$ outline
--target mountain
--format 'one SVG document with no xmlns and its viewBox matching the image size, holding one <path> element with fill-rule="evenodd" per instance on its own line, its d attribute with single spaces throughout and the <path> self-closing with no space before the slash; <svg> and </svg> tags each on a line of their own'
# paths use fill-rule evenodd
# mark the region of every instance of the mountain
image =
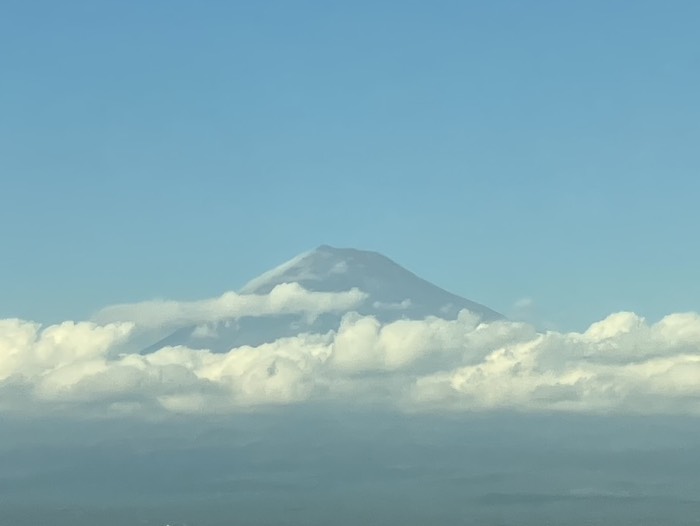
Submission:
<svg viewBox="0 0 700 526">
<path fill-rule="evenodd" d="M 302 254 L 248 282 L 238 293 L 263 295 L 270 293 L 276 286 L 287 283 L 296 283 L 311 292 L 343 292 L 356 288 L 367 294 L 366 298 L 355 310 L 362 315 L 373 316 L 384 323 L 402 319 L 422 319 L 431 315 L 447 319 L 455 319 L 459 312 L 466 309 L 477 315 L 484 321 L 503 319 L 502 315 L 484 306 L 446 291 L 413 274 L 390 259 L 376 252 L 322 245 L 316 249 Z M 193 348 L 207 348 L 221 353 L 242 345 L 256 345 L 305 332 L 324 333 L 337 328 L 344 313 L 325 313 L 313 320 L 306 320 L 301 314 L 288 314 L 248 317 L 222 321 L 203 331 L 196 326 L 184 326 L 150 347 L 147 351 L 173 345 L 183 345 Z"/>
</svg>

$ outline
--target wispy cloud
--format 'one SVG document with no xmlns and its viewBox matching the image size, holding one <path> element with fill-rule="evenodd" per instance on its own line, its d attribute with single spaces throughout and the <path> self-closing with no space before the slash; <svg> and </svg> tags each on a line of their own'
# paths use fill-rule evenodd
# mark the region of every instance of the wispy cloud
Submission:
<svg viewBox="0 0 700 526">
<path fill-rule="evenodd" d="M 110 306 L 103 309 L 94 316 L 97 323 L 122 322 L 132 322 L 146 328 L 155 328 L 188 324 L 195 325 L 246 316 L 260 316 L 272 314 L 297 313 L 306 315 L 312 318 L 326 312 L 340 312 L 352 310 L 368 296 L 357 289 L 337 293 L 308 291 L 295 283 L 285 283 L 275 287 L 269 294 L 262 295 L 228 292 L 219 297 L 205 300 L 185 302 L 160 300 Z"/>
</svg>

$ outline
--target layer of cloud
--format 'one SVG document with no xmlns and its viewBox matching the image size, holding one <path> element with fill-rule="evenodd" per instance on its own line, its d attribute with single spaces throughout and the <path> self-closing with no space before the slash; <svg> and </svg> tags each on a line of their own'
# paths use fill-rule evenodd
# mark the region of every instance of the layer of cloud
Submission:
<svg viewBox="0 0 700 526">
<path fill-rule="evenodd" d="M 368 296 L 357 289 L 336 293 L 307 291 L 296 283 L 285 283 L 277 286 L 268 294 L 263 295 L 228 292 L 217 298 L 189 302 L 160 300 L 110 306 L 100 311 L 95 317 L 95 321 L 99 323 L 130 322 L 137 324 L 142 328 L 155 328 L 188 325 L 198 325 L 249 316 L 261 316 L 273 314 L 302 314 L 311 320 L 326 312 L 345 312 L 355 309 Z"/>
<path fill-rule="evenodd" d="M 452 321 L 434 317 L 418 321 L 402 320 L 387 324 L 352 313 L 345 315 L 338 329 L 325 334 L 303 334 L 255 347 L 243 346 L 222 354 L 171 346 L 148 354 L 114 352 L 140 327 L 177 321 L 210 320 L 225 313 L 318 312 L 363 298 L 360 292 L 319 296 L 293 285 L 279 287 L 268 296 L 228 296 L 206 302 L 182 303 L 149 303 L 109 308 L 102 315 L 119 320 L 110 323 L 70 322 L 44 327 L 24 320 L 0 320 L 0 408 L 61 408 L 110 413 L 145 413 L 156 411 L 183 413 L 224 412 L 275 404 L 290 404 L 324 400 L 386 405 L 409 411 L 480 411 L 498 409 L 583 412 L 700 413 L 700 314 L 672 314 L 653 324 L 632 313 L 615 313 L 580 333 L 538 332 L 529 324 L 504 321 L 485 324 L 465 311 Z"/>
</svg>

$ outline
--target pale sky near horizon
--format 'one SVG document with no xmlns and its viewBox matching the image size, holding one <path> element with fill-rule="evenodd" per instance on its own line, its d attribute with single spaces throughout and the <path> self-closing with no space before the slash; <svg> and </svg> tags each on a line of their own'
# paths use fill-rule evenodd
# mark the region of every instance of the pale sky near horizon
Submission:
<svg viewBox="0 0 700 526">
<path fill-rule="evenodd" d="M 206 2 L 124 1 L 5 1 L 0 8 L 0 238 L 0 316 L 51 321 L 86 318 L 104 305 L 154 298 L 195 299 L 221 294 L 303 251 L 323 243 L 380 251 L 430 282 L 507 314 L 532 302 L 535 319 L 563 329 L 579 329 L 614 312 L 627 309 L 654 319 L 673 312 L 700 311 L 700 205 L 700 68 L 699 3 L 692 1 L 554 1 Z"/>
</svg>

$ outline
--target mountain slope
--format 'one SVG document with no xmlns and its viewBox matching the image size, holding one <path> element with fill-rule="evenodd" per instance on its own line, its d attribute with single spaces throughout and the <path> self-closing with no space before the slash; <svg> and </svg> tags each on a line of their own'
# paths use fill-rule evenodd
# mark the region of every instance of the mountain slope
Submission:
<svg viewBox="0 0 700 526">
<path fill-rule="evenodd" d="M 366 293 L 367 297 L 356 309 L 359 314 L 373 316 L 384 323 L 400 319 L 422 319 L 428 316 L 436 316 L 447 319 L 455 319 L 461 310 L 469 310 L 485 321 L 501 319 L 502 315 L 482 305 L 450 293 L 426 281 L 379 253 L 348 248 L 336 248 L 324 245 L 312 251 L 304 253 L 250 281 L 240 290 L 241 294 L 267 294 L 279 284 L 295 283 L 312 292 L 341 292 L 356 288 Z M 337 328 L 344 313 L 326 313 L 309 322 L 299 315 L 290 314 L 254 317 L 244 317 L 219 323 L 203 331 L 194 326 L 182 327 L 150 348 L 152 350 L 167 345 L 184 345 L 195 348 L 208 348 L 220 353 L 241 345 L 256 345 L 303 332 L 326 332 Z"/>
</svg>

